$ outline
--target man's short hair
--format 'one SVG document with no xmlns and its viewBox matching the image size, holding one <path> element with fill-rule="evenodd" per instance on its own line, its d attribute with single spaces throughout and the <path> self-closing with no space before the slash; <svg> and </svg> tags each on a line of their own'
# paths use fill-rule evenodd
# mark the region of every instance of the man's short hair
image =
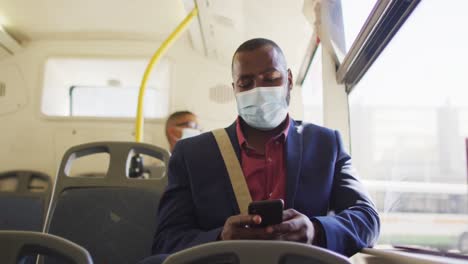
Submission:
<svg viewBox="0 0 468 264">
<path fill-rule="evenodd" d="M 269 46 L 276 50 L 280 55 L 283 65 L 286 69 L 286 60 L 283 52 L 281 48 L 273 41 L 268 39 L 262 38 L 255 38 L 246 41 L 239 46 L 234 53 L 232 58 L 231 69 L 233 69 L 234 60 L 237 53 L 248 51 L 252 51 L 262 47 Z"/>
<path fill-rule="evenodd" d="M 165 126 L 167 130 L 168 125 L 172 122 L 176 120 L 181 117 L 188 115 L 196 116 L 195 115 L 195 114 L 189 111 L 185 110 L 181 111 L 177 111 L 173 113 L 167 118 Z"/>
<path fill-rule="evenodd" d="M 165 125 L 165 131 L 166 137 L 169 141 L 169 135 L 167 130 L 169 125 L 177 120 L 179 118 L 188 115 L 196 116 L 195 114 L 189 111 L 185 110 L 181 111 L 177 111 L 171 114 L 167 119 Z"/>
</svg>

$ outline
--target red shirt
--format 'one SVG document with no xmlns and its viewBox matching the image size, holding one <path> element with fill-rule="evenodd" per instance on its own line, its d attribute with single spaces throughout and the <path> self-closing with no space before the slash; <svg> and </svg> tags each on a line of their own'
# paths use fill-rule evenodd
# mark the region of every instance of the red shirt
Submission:
<svg viewBox="0 0 468 264">
<path fill-rule="evenodd" d="M 265 146 L 265 155 L 256 152 L 247 142 L 242 131 L 240 118 L 237 119 L 236 124 L 237 137 L 240 146 L 241 156 L 241 166 L 253 201 L 272 199 L 281 199 L 285 200 L 286 175 L 285 144 L 288 132 L 290 122 L 288 116 L 282 132 L 268 140 Z"/>
</svg>

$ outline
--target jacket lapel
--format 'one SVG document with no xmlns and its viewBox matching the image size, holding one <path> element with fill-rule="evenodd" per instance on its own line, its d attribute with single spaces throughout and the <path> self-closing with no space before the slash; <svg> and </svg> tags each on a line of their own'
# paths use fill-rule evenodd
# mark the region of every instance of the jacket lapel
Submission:
<svg viewBox="0 0 468 264">
<path fill-rule="evenodd" d="M 291 119 L 291 121 L 286 142 L 286 164 L 287 168 L 286 185 L 286 195 L 285 208 L 294 208 L 294 201 L 296 194 L 297 186 L 300 174 L 301 167 L 302 161 L 302 142 L 303 138 L 302 129 L 302 124 Z"/>
<path fill-rule="evenodd" d="M 231 142 L 232 146 L 233 146 L 237 156 L 237 157 L 240 163 L 241 159 L 240 154 L 240 148 L 239 143 L 237 138 L 236 125 L 236 120 L 234 123 L 229 126 L 230 127 L 225 128 L 227 132 Z"/>
</svg>

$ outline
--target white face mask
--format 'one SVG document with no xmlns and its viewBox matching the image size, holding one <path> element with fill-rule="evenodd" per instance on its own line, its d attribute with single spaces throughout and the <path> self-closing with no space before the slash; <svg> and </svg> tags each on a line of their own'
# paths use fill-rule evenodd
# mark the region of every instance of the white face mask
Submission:
<svg viewBox="0 0 468 264">
<path fill-rule="evenodd" d="M 286 98 L 287 96 L 287 89 L 283 86 L 278 86 L 274 87 L 257 87 L 247 91 L 238 93 L 236 95 L 237 106 L 239 114 L 246 123 L 250 126 L 260 130 L 270 130 L 275 128 L 281 124 L 285 119 L 288 113 L 288 106 Z"/>
<path fill-rule="evenodd" d="M 193 137 L 201 134 L 200 130 L 191 128 L 183 128 L 182 131 L 181 139 L 183 139 Z"/>
</svg>

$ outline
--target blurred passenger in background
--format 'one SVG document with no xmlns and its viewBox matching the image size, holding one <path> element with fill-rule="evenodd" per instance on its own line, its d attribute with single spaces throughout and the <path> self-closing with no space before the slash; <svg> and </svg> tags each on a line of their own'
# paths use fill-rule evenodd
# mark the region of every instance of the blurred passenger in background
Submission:
<svg viewBox="0 0 468 264">
<path fill-rule="evenodd" d="M 199 124 L 197 118 L 195 114 L 189 111 L 178 111 L 171 114 L 168 118 L 166 122 L 165 129 L 166 136 L 170 147 L 170 152 L 172 152 L 177 141 L 181 139 L 190 137 L 195 136 L 200 134 Z"/>
</svg>

